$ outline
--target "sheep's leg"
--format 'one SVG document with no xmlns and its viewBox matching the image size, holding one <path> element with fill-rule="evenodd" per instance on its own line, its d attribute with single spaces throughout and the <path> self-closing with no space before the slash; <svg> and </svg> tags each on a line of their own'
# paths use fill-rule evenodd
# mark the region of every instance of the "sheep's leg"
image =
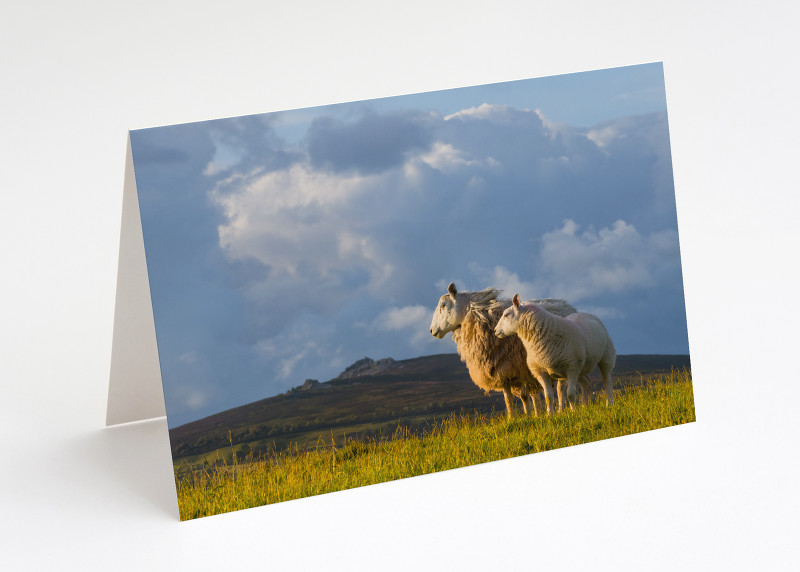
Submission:
<svg viewBox="0 0 800 572">
<path fill-rule="evenodd" d="M 538 404 L 537 391 L 534 390 L 530 392 L 530 398 L 532 405 L 533 414 L 534 416 L 538 416 L 539 412 Z"/>
<path fill-rule="evenodd" d="M 613 404 L 613 383 L 611 377 L 611 372 L 612 368 L 608 363 L 601 362 L 599 365 L 601 372 L 602 377 L 605 388 L 607 404 L 609 406 Z"/>
<path fill-rule="evenodd" d="M 520 398 L 522 402 L 523 408 L 525 415 L 530 415 L 529 396 L 528 389 L 523 385 L 520 390 Z"/>
<path fill-rule="evenodd" d="M 552 384 L 552 380 L 548 374 L 544 372 L 540 372 L 536 376 L 543 390 L 545 398 L 545 405 L 548 415 L 555 413 L 555 398 Z"/>
<path fill-rule="evenodd" d="M 510 387 L 508 383 L 506 383 L 503 388 L 504 397 L 505 401 L 506 409 L 506 415 L 509 420 L 512 417 L 513 411 L 513 398 Z"/>
<path fill-rule="evenodd" d="M 531 411 L 529 400 L 533 401 L 534 415 L 536 414 L 536 402 L 534 398 L 533 394 L 529 393 L 529 390 L 527 386 L 521 386 L 519 389 L 515 388 L 512 391 L 513 395 L 519 398 L 522 403 L 523 408 L 525 415 L 529 415 Z"/>
<path fill-rule="evenodd" d="M 564 411 L 564 402 L 566 382 L 565 380 L 558 380 L 553 382 L 556 384 L 558 399 L 558 403 L 559 411 Z"/>
<path fill-rule="evenodd" d="M 579 382 L 581 386 L 581 390 L 583 399 L 583 403 L 588 406 L 590 402 L 591 386 L 588 375 L 584 375 L 579 378 Z"/>
<path fill-rule="evenodd" d="M 572 372 L 568 374 L 567 381 L 567 398 L 569 402 L 570 408 L 574 410 L 576 405 L 577 397 L 577 391 L 578 377 L 577 373 Z"/>
</svg>

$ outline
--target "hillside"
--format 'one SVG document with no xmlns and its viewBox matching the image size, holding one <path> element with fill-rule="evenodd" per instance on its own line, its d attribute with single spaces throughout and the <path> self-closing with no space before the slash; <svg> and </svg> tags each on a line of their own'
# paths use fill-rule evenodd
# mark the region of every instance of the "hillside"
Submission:
<svg viewBox="0 0 800 572">
<path fill-rule="evenodd" d="M 183 462 L 176 465 L 176 485 L 180 513 L 183 520 L 346 489 L 571 446 L 695 421 L 692 381 L 688 369 L 653 377 L 647 384 L 618 392 L 611 408 L 601 402 L 550 416 L 516 416 L 509 421 L 498 415 L 453 414 L 440 422 L 429 425 L 423 434 L 412 434 L 400 428 L 390 439 L 340 440 L 334 444 L 324 443 L 299 455 L 292 450 L 269 452 L 259 459 L 236 457 L 218 461 L 211 466 L 193 466 Z"/>
<path fill-rule="evenodd" d="M 194 463 L 204 454 L 235 445 L 239 454 L 257 454 L 265 450 L 281 450 L 291 446 L 300 448 L 313 447 L 320 439 L 325 442 L 338 441 L 345 435 L 350 437 L 390 435 L 400 423 L 415 431 L 453 412 L 474 411 L 481 413 L 502 412 L 505 404 L 501 393 L 486 395 L 473 384 L 457 354 L 442 354 L 397 361 L 387 358 L 376 361 L 364 357 L 335 378 L 322 384 L 312 379 L 286 393 L 238 407 L 171 429 L 170 435 L 173 460 Z M 641 377 L 690 367 L 688 355 L 618 355 L 614 376 L 616 389 L 641 381 Z"/>
</svg>

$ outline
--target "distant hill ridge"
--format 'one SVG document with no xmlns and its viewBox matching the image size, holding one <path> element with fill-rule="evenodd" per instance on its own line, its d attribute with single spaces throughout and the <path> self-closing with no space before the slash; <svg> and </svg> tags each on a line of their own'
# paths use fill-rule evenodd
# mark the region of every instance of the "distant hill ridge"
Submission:
<svg viewBox="0 0 800 572">
<path fill-rule="evenodd" d="M 496 393 L 486 396 L 471 380 L 465 366 L 457 354 L 440 354 L 403 360 L 362 358 L 349 366 L 335 378 L 325 382 L 310 379 L 285 393 L 233 408 L 169 430 L 173 459 L 190 458 L 230 446 L 231 442 L 255 453 L 267 449 L 280 449 L 290 446 L 312 446 L 321 438 L 330 441 L 332 436 L 339 438 L 343 435 L 355 437 L 390 435 L 399 423 L 412 428 L 422 428 L 432 420 L 463 410 L 483 413 L 505 410 L 502 394 Z M 689 355 L 619 355 L 613 375 L 616 388 L 639 383 L 642 377 L 690 367 Z"/>
</svg>

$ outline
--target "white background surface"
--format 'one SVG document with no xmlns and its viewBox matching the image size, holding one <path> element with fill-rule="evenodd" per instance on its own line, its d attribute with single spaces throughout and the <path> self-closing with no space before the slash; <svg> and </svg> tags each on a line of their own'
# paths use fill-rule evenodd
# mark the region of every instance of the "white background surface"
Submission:
<svg viewBox="0 0 800 572">
<path fill-rule="evenodd" d="M 7 570 L 200 570 L 225 568 L 370 570 L 532 568 L 550 570 L 796 569 L 798 434 L 794 380 L 797 349 L 795 288 L 797 261 L 798 5 L 792 2 L 685 1 L 441 2 L 159 2 L 8 2 L 0 11 L 0 384 L 0 515 L 0 567 Z M 104 430 L 126 135 L 129 129 L 641 63 L 664 61 L 697 414 L 697 423 L 567 449 L 182 523 L 178 521 L 165 422 L 157 421 Z"/>
</svg>

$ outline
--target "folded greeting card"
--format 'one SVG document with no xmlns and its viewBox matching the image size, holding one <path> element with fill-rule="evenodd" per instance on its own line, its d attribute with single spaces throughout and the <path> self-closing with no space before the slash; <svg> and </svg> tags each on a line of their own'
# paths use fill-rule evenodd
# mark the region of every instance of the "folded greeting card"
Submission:
<svg viewBox="0 0 800 572">
<path fill-rule="evenodd" d="M 181 519 L 188 519 L 511 457 L 693 421 L 694 411 L 663 68 L 658 63 L 132 131 L 129 140 L 108 416 L 109 424 L 167 414 Z"/>
</svg>

